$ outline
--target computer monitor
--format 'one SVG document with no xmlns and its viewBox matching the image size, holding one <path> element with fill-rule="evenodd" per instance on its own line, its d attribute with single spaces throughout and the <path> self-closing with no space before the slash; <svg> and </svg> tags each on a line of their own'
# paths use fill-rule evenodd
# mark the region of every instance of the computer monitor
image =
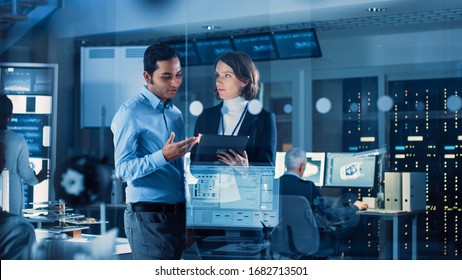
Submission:
<svg viewBox="0 0 462 280">
<path fill-rule="evenodd" d="M 29 149 L 29 155 L 32 157 L 37 157 L 44 158 L 48 156 L 50 147 L 50 116 L 46 114 L 14 114 L 12 118 L 7 127 L 8 129 L 24 136 Z"/>
<path fill-rule="evenodd" d="M 274 168 L 269 166 L 250 166 L 239 171 L 232 167 L 226 166 L 216 166 L 194 165 L 188 168 L 197 181 L 188 184 L 187 193 L 187 227 L 196 229 L 217 230 L 225 230 L 226 235 L 237 237 L 241 232 L 250 231 L 261 231 L 264 225 L 268 227 L 275 227 L 279 221 L 279 185 L 278 180 L 274 178 Z"/>
<path fill-rule="evenodd" d="M 375 155 L 359 156 L 355 156 L 355 153 L 326 153 L 326 165 L 324 186 L 339 187 L 359 187 L 370 188 L 374 187 L 377 179 L 377 160 Z"/>
<path fill-rule="evenodd" d="M 324 185 L 325 161 L 325 152 L 307 152 L 306 157 L 307 161 L 305 171 L 302 177 L 305 180 L 309 180 L 313 182 L 316 186 L 321 187 Z M 275 178 L 278 178 L 283 175 L 286 170 L 285 163 L 285 152 L 276 152 L 275 174 Z"/>
</svg>

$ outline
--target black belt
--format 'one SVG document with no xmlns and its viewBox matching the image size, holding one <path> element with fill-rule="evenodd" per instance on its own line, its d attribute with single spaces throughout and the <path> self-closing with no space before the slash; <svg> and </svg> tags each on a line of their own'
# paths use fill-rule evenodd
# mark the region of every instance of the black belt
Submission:
<svg viewBox="0 0 462 280">
<path fill-rule="evenodd" d="M 138 202 L 136 203 L 131 203 L 132 208 L 131 206 L 133 212 L 155 212 L 174 213 L 184 213 L 185 211 L 185 203 L 171 204 L 162 203 L 146 202 Z"/>
</svg>

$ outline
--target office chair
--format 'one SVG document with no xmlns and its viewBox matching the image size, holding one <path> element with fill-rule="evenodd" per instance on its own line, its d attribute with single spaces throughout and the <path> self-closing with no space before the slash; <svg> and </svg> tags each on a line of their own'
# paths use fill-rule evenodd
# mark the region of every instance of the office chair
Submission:
<svg viewBox="0 0 462 280">
<path fill-rule="evenodd" d="M 297 196 L 285 195 L 280 197 L 280 222 L 271 235 L 271 243 L 270 252 L 272 259 L 276 258 L 283 259 L 326 259 L 327 257 L 317 255 L 320 244 L 320 238 L 317 224 L 309 202 L 304 196 Z"/>
</svg>

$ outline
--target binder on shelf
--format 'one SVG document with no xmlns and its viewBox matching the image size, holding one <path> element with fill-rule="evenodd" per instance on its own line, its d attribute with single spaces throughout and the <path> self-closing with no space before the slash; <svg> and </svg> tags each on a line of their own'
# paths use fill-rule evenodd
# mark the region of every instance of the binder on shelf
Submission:
<svg viewBox="0 0 462 280">
<path fill-rule="evenodd" d="M 414 211 L 421 210 L 425 210 L 426 204 L 425 196 L 426 192 L 426 176 L 424 172 L 385 172 L 385 209 L 392 210 Z"/>
<path fill-rule="evenodd" d="M 397 172 L 385 172 L 385 209 L 392 210 L 401 210 L 401 173 Z"/>
<path fill-rule="evenodd" d="M 425 210 L 426 204 L 425 196 L 426 192 L 426 177 L 424 172 L 404 172 L 401 177 L 402 183 L 402 210 L 406 211 L 410 211 Z"/>
</svg>

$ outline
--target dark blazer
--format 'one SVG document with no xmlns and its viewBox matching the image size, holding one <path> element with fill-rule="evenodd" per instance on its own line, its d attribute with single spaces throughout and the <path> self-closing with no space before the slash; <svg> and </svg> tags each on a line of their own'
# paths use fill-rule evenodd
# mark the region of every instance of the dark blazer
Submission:
<svg viewBox="0 0 462 280">
<path fill-rule="evenodd" d="M 321 196 L 320 192 L 313 182 L 299 178 L 296 176 L 288 174 L 284 174 L 279 178 L 280 186 L 280 195 L 296 195 L 303 196 L 308 199 L 314 211 L 314 198 Z"/>
<path fill-rule="evenodd" d="M 249 136 L 249 140 L 246 149 L 250 164 L 259 165 L 274 165 L 276 152 L 276 127 L 275 114 L 264 109 L 257 115 L 253 115 L 248 112 L 247 111 L 237 135 L 245 136 Z M 223 105 L 223 101 L 220 104 L 206 109 L 203 112 L 198 118 L 195 126 L 194 135 L 203 134 L 218 134 L 218 131 L 221 118 L 221 109 Z M 191 151 L 191 159 L 194 159 L 197 144 Z"/>
<path fill-rule="evenodd" d="M 306 197 L 310 203 L 317 220 L 319 228 L 325 227 L 332 223 L 346 220 L 352 217 L 355 212 L 359 210 L 355 205 L 350 205 L 346 207 L 337 208 L 333 208 L 327 204 L 325 200 L 322 196 L 318 187 L 316 187 L 314 183 L 310 181 L 301 179 L 296 176 L 289 174 L 285 174 L 279 178 L 280 190 L 280 195 L 298 195 Z"/>
</svg>

